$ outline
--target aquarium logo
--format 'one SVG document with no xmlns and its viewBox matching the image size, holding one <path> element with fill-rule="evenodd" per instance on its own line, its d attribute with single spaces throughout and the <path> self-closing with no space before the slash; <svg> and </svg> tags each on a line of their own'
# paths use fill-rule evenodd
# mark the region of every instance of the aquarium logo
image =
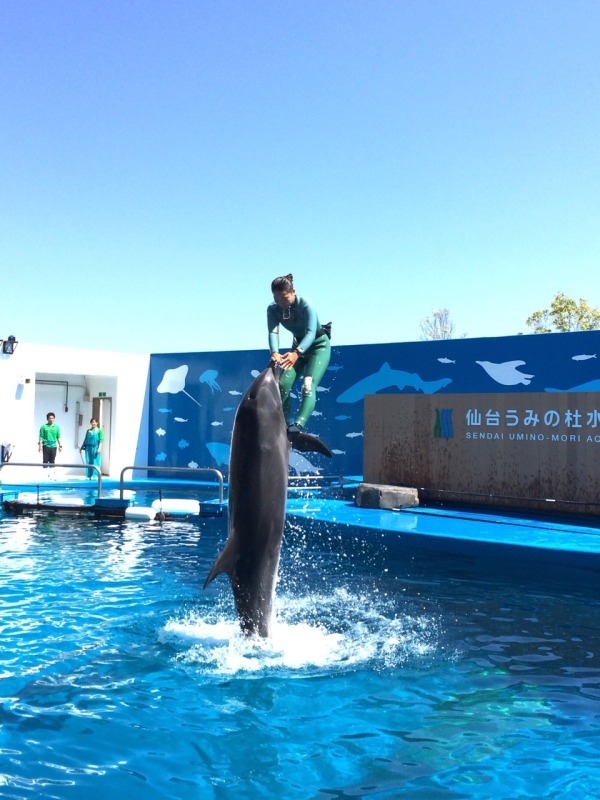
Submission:
<svg viewBox="0 0 600 800">
<path fill-rule="evenodd" d="M 434 430 L 433 432 L 434 438 L 444 438 L 448 439 L 454 437 L 452 419 L 452 408 L 435 409 L 435 417 Z"/>
</svg>

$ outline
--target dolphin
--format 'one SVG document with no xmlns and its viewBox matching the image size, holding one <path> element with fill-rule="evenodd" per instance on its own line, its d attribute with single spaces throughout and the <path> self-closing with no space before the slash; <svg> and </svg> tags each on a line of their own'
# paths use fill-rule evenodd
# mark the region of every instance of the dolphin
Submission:
<svg viewBox="0 0 600 800">
<path fill-rule="evenodd" d="M 204 588 L 219 574 L 226 573 L 230 580 L 241 628 L 245 635 L 270 636 L 275 592 L 286 509 L 290 444 L 283 412 L 278 381 L 280 368 L 272 362 L 254 381 L 243 397 L 235 415 L 232 436 L 229 479 L 228 520 L 228 536 L 225 546 L 209 572 Z M 294 436 L 293 448 L 305 452 L 314 451 L 332 457 L 330 449 L 315 436 L 301 432 Z"/>
</svg>

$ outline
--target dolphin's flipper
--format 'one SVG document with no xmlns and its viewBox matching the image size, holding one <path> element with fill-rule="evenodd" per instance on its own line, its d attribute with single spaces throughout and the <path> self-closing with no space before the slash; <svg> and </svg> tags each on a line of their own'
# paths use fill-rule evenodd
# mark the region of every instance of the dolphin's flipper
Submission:
<svg viewBox="0 0 600 800">
<path fill-rule="evenodd" d="M 206 589 L 209 584 L 221 573 L 225 573 L 231 576 L 236 558 L 235 550 L 229 540 L 224 549 L 214 563 L 208 575 L 203 588 Z"/>
<path fill-rule="evenodd" d="M 333 454 L 327 446 L 316 436 L 303 432 L 299 432 L 292 438 L 292 448 L 301 452 L 317 452 L 331 458 Z"/>
</svg>

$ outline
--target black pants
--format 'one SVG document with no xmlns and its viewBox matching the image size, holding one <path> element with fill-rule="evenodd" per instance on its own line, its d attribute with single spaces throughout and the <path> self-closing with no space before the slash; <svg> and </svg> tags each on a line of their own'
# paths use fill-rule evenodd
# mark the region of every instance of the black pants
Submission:
<svg viewBox="0 0 600 800">
<path fill-rule="evenodd" d="M 46 445 L 42 446 L 43 461 L 44 465 L 49 464 L 54 466 L 58 447 L 50 447 Z"/>
</svg>

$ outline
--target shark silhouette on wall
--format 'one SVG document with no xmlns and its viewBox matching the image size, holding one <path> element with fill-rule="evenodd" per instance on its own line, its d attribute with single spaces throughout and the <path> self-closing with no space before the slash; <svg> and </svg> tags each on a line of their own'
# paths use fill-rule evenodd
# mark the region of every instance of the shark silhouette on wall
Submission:
<svg viewBox="0 0 600 800">
<path fill-rule="evenodd" d="M 545 392 L 596 392 L 600 391 L 600 379 L 596 379 L 583 384 L 564 389 L 552 388 L 545 388 Z"/>
<path fill-rule="evenodd" d="M 452 379 L 447 378 L 431 381 L 425 381 L 416 373 L 409 373 L 405 371 L 392 369 L 386 361 L 379 371 L 362 379 L 343 392 L 337 399 L 337 403 L 353 403 L 361 401 L 366 394 L 374 394 L 385 389 L 396 388 L 400 390 L 409 389 L 426 394 L 432 394 L 452 383 Z"/>
</svg>

